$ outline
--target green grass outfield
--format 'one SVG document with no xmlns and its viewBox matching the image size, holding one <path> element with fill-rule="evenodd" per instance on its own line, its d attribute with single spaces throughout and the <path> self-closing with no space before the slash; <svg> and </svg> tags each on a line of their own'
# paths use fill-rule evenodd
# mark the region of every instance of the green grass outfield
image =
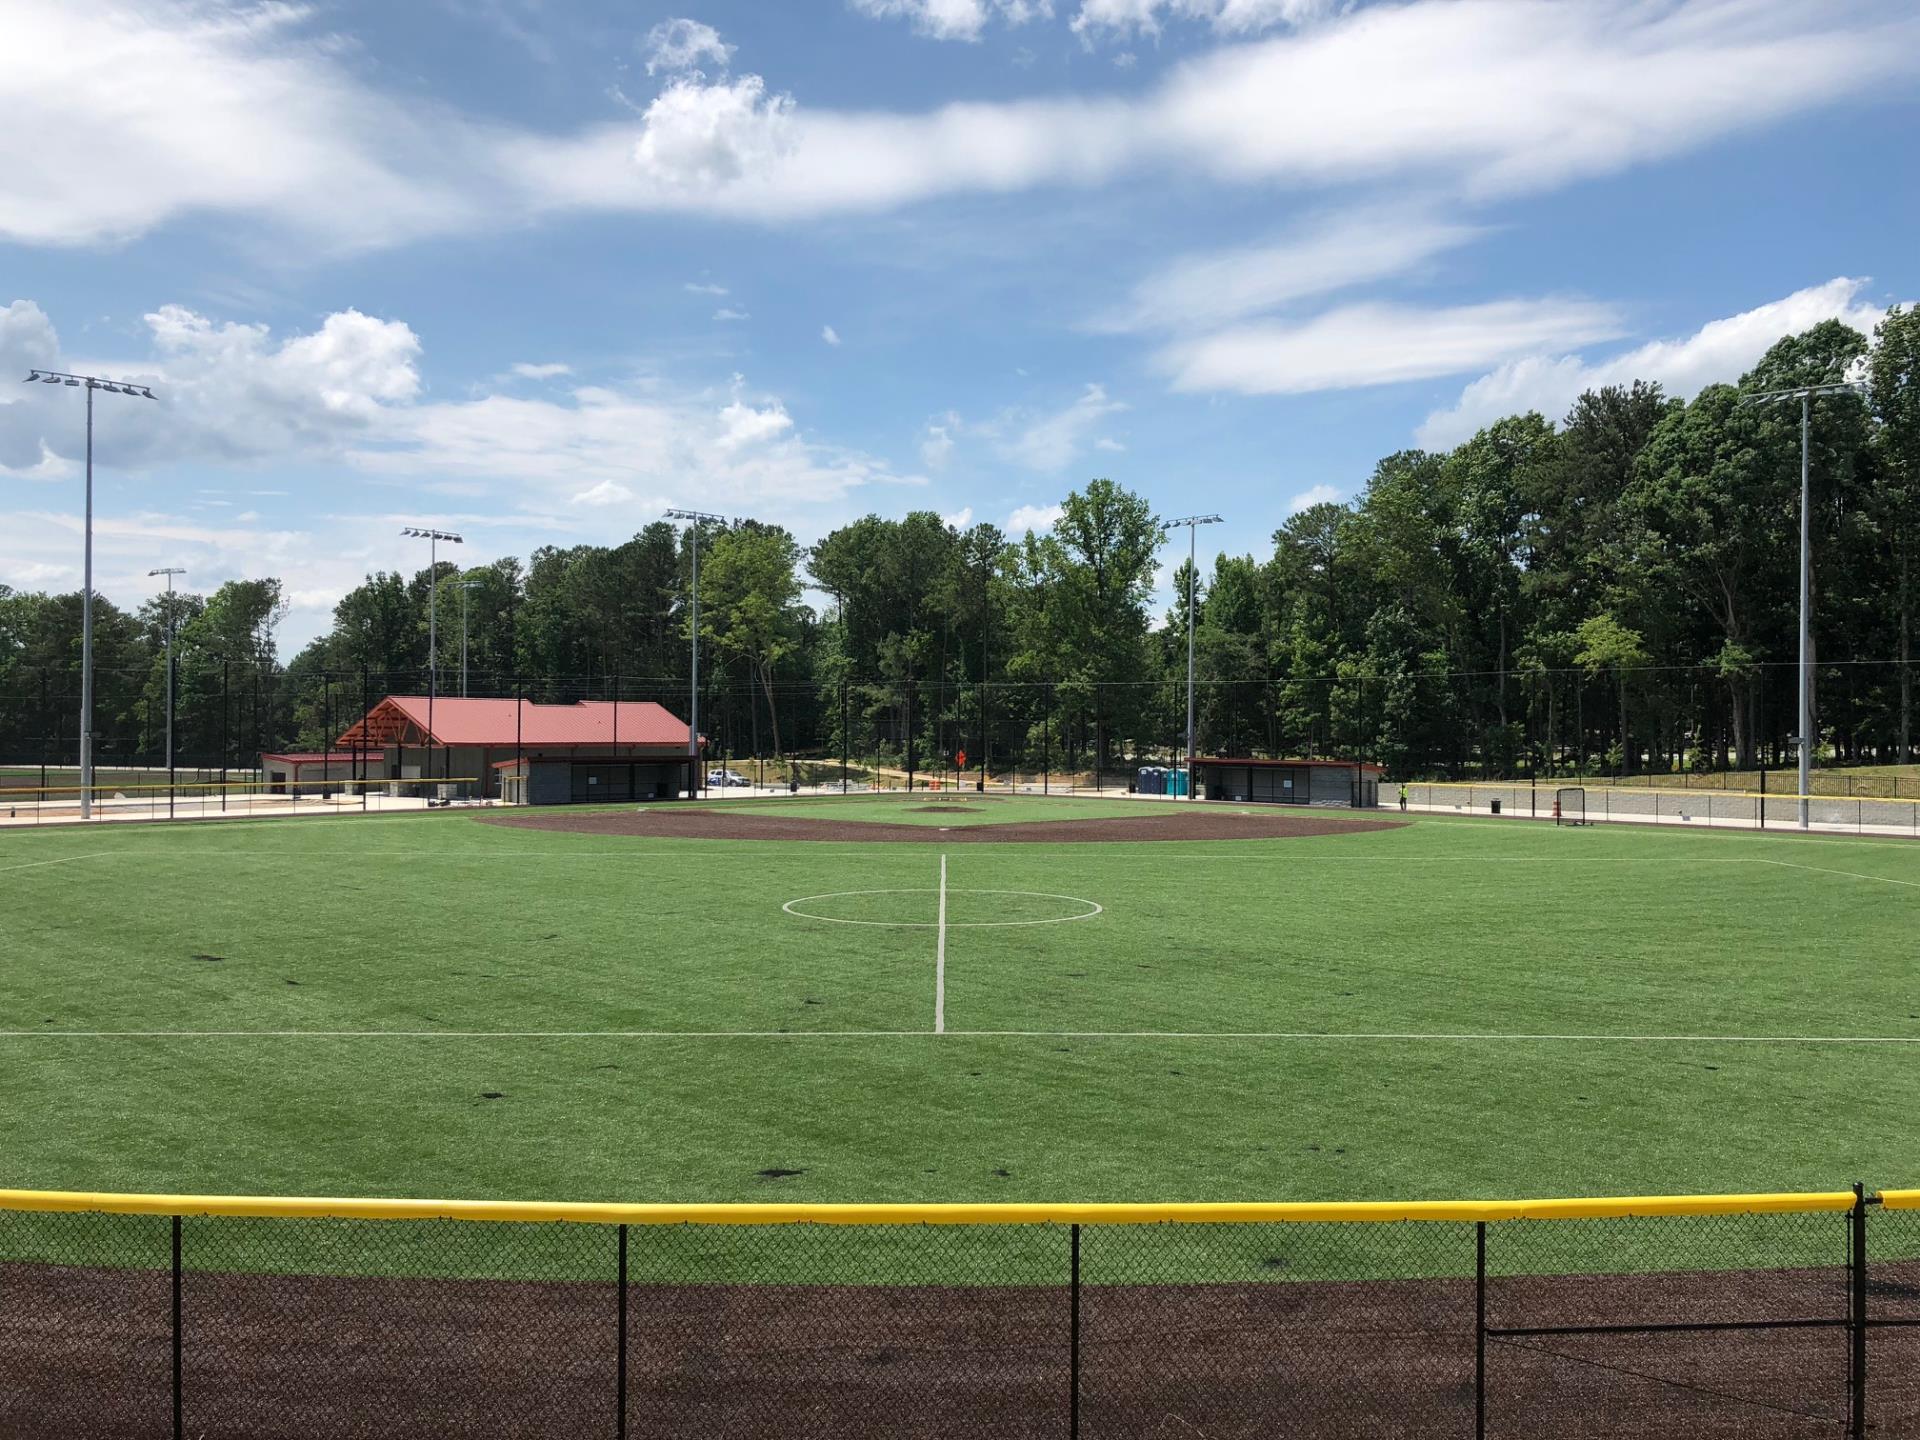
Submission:
<svg viewBox="0 0 1920 1440">
<path fill-rule="evenodd" d="M 105 827 L 0 834 L 0 1090 L 8 1097 L 0 1185 L 51 1188 L 656 1201 L 1217 1200 L 1420 1198 L 1814 1188 L 1920 1182 L 1913 1116 L 1920 1111 L 1920 847 L 1902 842 L 1428 819 L 1391 831 L 1234 843 L 962 846 L 947 855 L 944 1034 L 935 1034 L 939 845 L 661 841 L 516 829 L 452 815 Z M 999 801 L 1060 815 L 1129 810 L 1127 802 Z M 833 817 L 889 817 L 909 802 L 831 802 Z"/>
</svg>

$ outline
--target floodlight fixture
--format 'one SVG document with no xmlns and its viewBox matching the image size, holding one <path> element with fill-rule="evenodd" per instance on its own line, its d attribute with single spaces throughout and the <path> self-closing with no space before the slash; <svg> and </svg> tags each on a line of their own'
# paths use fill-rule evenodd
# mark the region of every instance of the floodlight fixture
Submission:
<svg viewBox="0 0 1920 1440">
<path fill-rule="evenodd" d="M 1810 401 L 1815 398 L 1845 394 L 1865 394 L 1868 388 L 1863 378 L 1847 378 L 1837 382 L 1827 382 L 1758 393 L 1743 397 L 1743 405 L 1760 406 L 1798 400 L 1801 411 L 1800 570 L 1799 575 L 1798 734 L 1792 738 L 1798 756 L 1798 829 L 1810 829 L 1809 787 L 1814 724 L 1811 711 L 1810 471 Z M 1849 377 L 1859 376 L 1858 366 L 1849 366 Z"/>
<path fill-rule="evenodd" d="M 464 543 L 463 537 L 458 533 L 427 527 L 407 526 L 399 533 L 408 538 L 427 538 L 430 544 L 429 587 L 429 709 L 428 721 L 429 745 L 433 740 L 433 724 L 435 701 L 437 697 L 437 544 L 443 541 L 458 544 Z M 449 765 L 451 751 L 444 751 Z M 430 771 L 431 755 L 429 750 L 428 761 Z"/>
<path fill-rule="evenodd" d="M 35 382 L 86 389 L 86 441 L 82 642 L 80 743 L 80 808 L 82 820 L 92 818 L 93 760 L 92 711 L 92 653 L 93 449 L 93 396 L 96 389 L 114 393 L 134 393 L 133 388 L 95 376 L 32 369 L 23 384 Z M 141 386 L 143 398 L 155 398 L 149 390 Z"/>
</svg>

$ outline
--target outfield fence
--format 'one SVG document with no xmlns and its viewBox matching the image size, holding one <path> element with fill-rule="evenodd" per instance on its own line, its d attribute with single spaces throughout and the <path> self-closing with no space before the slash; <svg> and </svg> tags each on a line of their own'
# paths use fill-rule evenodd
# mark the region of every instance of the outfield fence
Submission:
<svg viewBox="0 0 1920 1440">
<path fill-rule="evenodd" d="M 1798 829 L 1802 797 L 1791 793 L 1626 787 L 1544 779 L 1538 782 L 1409 782 L 1405 785 L 1409 809 L 1552 819 L 1557 791 L 1566 788 L 1584 789 L 1584 818 L 1587 823 L 1616 822 L 1739 829 Z M 1810 829 L 1836 833 L 1920 836 L 1920 800 L 1863 795 L 1814 794 L 1804 797 Z M 1391 809 L 1398 787 L 1382 784 L 1382 805 Z"/>
<path fill-rule="evenodd" d="M 1408 1204 L 645 1206 L 224 1198 L 0 1191 L 0 1432 L 10 1436 L 607 1436 L 1380 1437 L 1861 1436 L 1920 1432 L 1920 1192 L 1854 1190 L 1821 1193 Z"/>
<path fill-rule="evenodd" d="M 92 821 L 181 820 L 411 811 L 477 802 L 479 783 L 473 776 L 429 779 L 332 779 L 297 782 L 253 779 L 220 782 L 181 778 L 173 782 L 81 785 L 0 786 L 0 826 L 79 823 L 82 819 L 81 797 L 91 794 Z"/>
</svg>

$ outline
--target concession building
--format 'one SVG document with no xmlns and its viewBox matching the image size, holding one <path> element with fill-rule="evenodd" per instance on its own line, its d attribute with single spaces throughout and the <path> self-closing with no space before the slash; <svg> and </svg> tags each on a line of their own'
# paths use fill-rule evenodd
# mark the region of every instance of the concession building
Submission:
<svg viewBox="0 0 1920 1440">
<path fill-rule="evenodd" d="M 689 752 L 689 726 L 655 702 L 582 701 L 569 704 L 542 704 L 524 700 L 389 695 L 337 738 L 328 764 L 316 767 L 311 779 L 352 775 L 363 779 L 429 780 L 441 777 L 470 782 L 462 790 L 478 798 L 498 798 L 511 803 L 545 804 L 675 798 L 694 791 L 699 758 Z M 273 762 L 307 757 L 263 757 L 271 773 Z"/>
</svg>

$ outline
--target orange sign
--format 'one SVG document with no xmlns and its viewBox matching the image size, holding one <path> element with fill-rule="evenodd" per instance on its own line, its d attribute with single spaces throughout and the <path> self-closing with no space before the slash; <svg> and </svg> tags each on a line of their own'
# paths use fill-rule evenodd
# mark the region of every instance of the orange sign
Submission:
<svg viewBox="0 0 1920 1440">
<path fill-rule="evenodd" d="M 963 749 L 956 753 L 955 759 L 957 768 L 965 770 L 967 763 L 967 754 Z"/>
</svg>

